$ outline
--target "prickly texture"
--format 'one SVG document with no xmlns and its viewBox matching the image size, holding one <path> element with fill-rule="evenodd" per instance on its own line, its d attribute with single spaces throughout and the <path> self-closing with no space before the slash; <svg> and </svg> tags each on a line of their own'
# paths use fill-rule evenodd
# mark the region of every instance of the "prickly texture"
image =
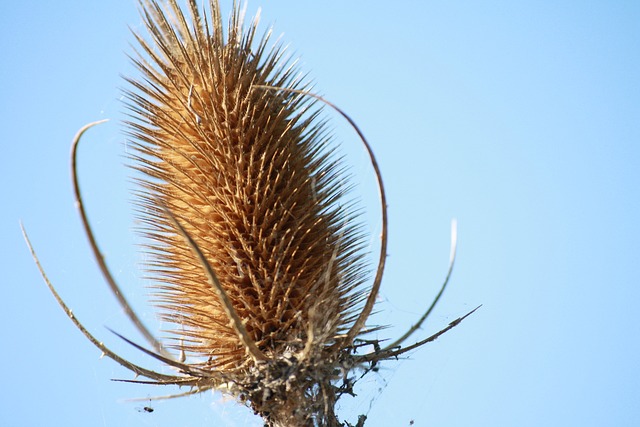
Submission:
<svg viewBox="0 0 640 427">
<path fill-rule="evenodd" d="M 172 0 L 165 9 L 154 2 L 143 3 L 142 13 L 149 36 L 136 35 L 140 48 L 133 60 L 143 78 L 129 79 L 128 104 L 132 119 L 126 123 L 135 149 L 134 166 L 141 172 L 138 210 L 144 236 L 148 239 L 149 267 L 154 284 L 154 298 L 163 319 L 173 325 L 171 332 L 174 345 L 187 353 L 187 362 L 224 375 L 235 384 L 236 393 L 248 396 L 252 407 L 273 425 L 332 425 L 334 400 L 329 392 L 337 360 L 336 337 L 350 326 L 363 301 L 366 266 L 363 260 L 363 239 L 354 204 L 344 199 L 349 187 L 342 163 L 328 147 L 329 139 L 324 122 L 319 119 L 320 109 L 308 96 L 284 90 L 271 90 L 257 85 L 291 89 L 309 89 L 278 47 L 267 49 L 268 34 L 257 40 L 255 21 L 245 31 L 236 5 L 227 29 L 223 26 L 218 4 L 213 0 L 206 14 L 190 1 L 186 16 Z M 163 209 L 168 209 L 199 247 L 229 297 L 250 338 L 268 358 L 267 369 L 254 361 L 248 354 L 198 260 Z M 304 405 L 324 405 L 323 414 L 291 416 Z M 295 364 L 299 379 L 286 378 Z M 278 386 L 288 388 L 284 396 L 277 397 Z M 267 397 L 260 383 L 272 385 Z"/>
</svg>

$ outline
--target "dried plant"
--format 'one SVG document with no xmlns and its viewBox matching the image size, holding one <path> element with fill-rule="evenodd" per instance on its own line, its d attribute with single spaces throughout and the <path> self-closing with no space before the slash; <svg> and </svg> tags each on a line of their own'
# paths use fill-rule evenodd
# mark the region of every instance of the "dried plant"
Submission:
<svg viewBox="0 0 640 427">
<path fill-rule="evenodd" d="M 384 348 L 375 340 L 364 340 L 365 324 L 374 306 L 382 278 L 386 256 L 387 226 L 385 193 L 377 163 L 369 145 L 353 121 L 339 109 L 309 91 L 309 87 L 277 45 L 268 49 L 269 33 L 256 41 L 257 18 L 244 30 L 241 14 L 235 4 L 225 36 L 218 3 L 211 0 L 208 12 L 200 12 L 194 0 L 188 1 L 187 16 L 173 0 L 164 8 L 155 1 L 141 2 L 142 17 L 151 38 L 135 34 L 140 50 L 133 59 L 143 78 L 127 79 L 131 89 L 127 93 L 130 120 L 125 124 L 135 149 L 134 166 L 140 173 L 137 210 L 150 259 L 147 267 L 154 281 L 153 303 L 159 308 L 161 319 L 174 326 L 165 344 L 154 338 L 132 310 L 109 271 L 97 245 L 82 202 L 76 171 L 76 152 L 81 136 L 93 123 L 80 130 L 73 142 L 72 165 L 75 195 L 85 230 L 104 277 L 135 325 L 153 349 L 147 349 L 119 335 L 134 346 L 176 369 L 177 375 L 163 374 L 140 367 L 118 356 L 90 334 L 74 316 L 48 280 L 25 233 L 32 254 L 49 288 L 72 321 L 103 353 L 144 379 L 127 381 L 190 386 L 189 394 L 218 389 L 245 402 L 270 426 L 343 426 L 333 411 L 337 400 L 343 393 L 353 393 L 353 383 L 383 360 L 394 358 L 439 337 L 467 316 L 457 319 L 435 335 L 404 348 L 400 346 L 425 320 L 446 288 L 455 255 L 455 232 L 453 228 L 451 261 L 445 284 L 425 314 L 404 336 Z M 323 105 L 334 109 L 353 125 L 369 154 L 378 181 L 382 211 L 381 251 L 372 286 L 368 286 L 365 241 L 355 202 L 348 200 L 349 182 L 342 160 L 331 150 L 325 123 L 319 118 Z M 370 354 L 357 351 L 365 347 L 374 349 Z M 356 424 L 364 425 L 364 416 Z"/>
</svg>

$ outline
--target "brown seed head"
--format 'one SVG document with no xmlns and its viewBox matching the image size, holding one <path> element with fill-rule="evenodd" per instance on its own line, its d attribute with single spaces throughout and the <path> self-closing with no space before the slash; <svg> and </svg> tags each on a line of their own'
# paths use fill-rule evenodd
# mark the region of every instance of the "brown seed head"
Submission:
<svg viewBox="0 0 640 427">
<path fill-rule="evenodd" d="M 312 99 L 287 89 L 306 89 L 278 47 L 267 50 L 268 35 L 256 41 L 256 21 L 245 32 L 236 7 L 225 35 L 217 2 L 210 3 L 211 22 L 199 12 L 193 1 L 189 3 L 189 21 L 173 1 L 166 12 L 154 2 L 143 4 L 143 15 L 151 40 L 136 35 L 142 50 L 134 61 L 143 76 L 141 80 L 128 79 L 133 87 L 127 94 L 133 119 L 127 123 L 136 149 L 135 166 L 143 175 L 139 196 L 139 213 L 152 261 L 148 264 L 155 281 L 155 301 L 162 311 L 161 317 L 174 325 L 173 336 L 177 345 L 199 361 L 201 367 L 232 375 L 239 375 L 255 363 L 247 353 L 203 267 L 167 213 L 165 207 L 197 245 L 217 277 L 249 336 L 270 360 L 307 349 L 320 356 L 353 321 L 354 310 L 361 305 L 366 268 L 362 235 L 352 203 L 345 203 L 344 196 L 348 188 L 343 167 L 329 149 L 326 128 Z M 286 90 L 269 90 L 258 86 L 271 86 Z"/>
<path fill-rule="evenodd" d="M 343 427 L 333 410 L 340 395 L 353 393 L 353 384 L 381 363 L 438 339 L 480 307 L 453 321 L 438 332 L 411 345 L 401 347 L 431 313 L 448 284 L 455 258 L 456 228 L 452 221 L 452 244 L 449 268 L 440 292 L 420 319 L 403 336 L 382 348 L 379 341 L 359 339 L 376 300 L 385 265 L 387 238 L 386 199 L 380 171 L 369 144 L 353 121 L 342 110 L 322 99 L 352 125 L 367 150 L 378 184 L 382 216 L 380 254 L 372 287 L 363 285 L 367 275 L 363 236 L 355 204 L 345 197 L 349 187 L 343 166 L 331 149 L 316 95 L 311 94 L 277 46 L 267 51 L 268 34 L 255 41 L 257 19 L 245 32 L 236 3 L 225 37 L 217 0 L 210 0 L 209 14 L 200 14 L 194 0 L 188 0 L 188 19 L 174 0 L 169 0 L 166 12 L 155 0 L 141 0 L 142 15 L 151 39 L 136 35 L 141 49 L 134 61 L 143 78 L 127 80 L 133 87 L 126 92 L 132 119 L 126 123 L 135 149 L 134 166 L 140 173 L 137 200 L 142 232 L 147 239 L 155 298 L 163 319 L 172 325 L 173 347 L 189 358 L 177 360 L 144 326 L 127 301 L 108 268 L 90 226 L 79 189 L 77 170 L 77 147 L 84 132 L 101 121 L 88 124 L 78 132 L 72 143 L 72 175 L 76 204 L 93 253 L 104 278 L 131 321 L 155 350 L 147 349 L 116 333 L 134 347 L 179 370 L 177 376 L 156 372 L 124 359 L 95 338 L 74 315 L 48 278 L 25 231 L 24 237 L 43 279 L 70 320 L 103 354 L 145 379 L 127 381 L 192 387 L 185 395 L 216 389 L 237 397 L 264 418 L 266 427 Z M 372 346 L 372 352 L 358 355 L 358 348 Z M 355 426 L 362 427 L 367 417 L 361 414 Z M 365 371 L 354 378 L 355 370 Z"/>
</svg>

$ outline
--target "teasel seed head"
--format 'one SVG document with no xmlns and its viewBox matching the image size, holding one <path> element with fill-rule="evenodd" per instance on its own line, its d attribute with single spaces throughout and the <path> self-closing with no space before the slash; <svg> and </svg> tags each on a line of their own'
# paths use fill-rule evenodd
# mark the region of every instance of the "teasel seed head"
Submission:
<svg viewBox="0 0 640 427">
<path fill-rule="evenodd" d="M 330 137 L 317 101 L 299 92 L 309 88 L 278 46 L 268 48 L 269 34 L 256 38 L 257 19 L 244 30 L 240 13 L 236 6 L 225 34 L 217 2 L 210 2 L 211 22 L 189 1 L 189 20 L 174 1 L 169 2 L 168 11 L 153 1 L 143 4 L 142 13 L 150 39 L 135 35 L 141 48 L 134 60 L 143 78 L 129 79 L 128 104 L 132 119 L 126 123 L 136 152 L 132 157 L 139 172 L 138 213 L 150 256 L 149 269 L 154 280 L 154 300 L 160 309 L 162 319 L 173 324 L 172 335 L 175 345 L 197 361 L 198 367 L 220 373 L 241 384 L 259 362 L 235 329 L 222 300 L 185 235 L 197 246 L 229 300 L 257 354 L 273 361 L 304 353 L 308 359 L 326 357 L 338 337 L 347 331 L 364 299 L 368 266 L 364 254 L 364 239 L 355 204 L 344 198 L 350 187 L 344 165 L 330 147 Z"/>
<path fill-rule="evenodd" d="M 267 50 L 269 34 L 256 40 L 257 19 L 245 29 L 236 3 L 225 38 L 218 1 L 209 0 L 209 12 L 200 13 L 194 0 L 188 0 L 188 18 L 174 0 L 163 8 L 154 0 L 141 0 L 141 12 L 151 39 L 136 35 L 141 50 L 134 60 L 143 78 L 129 79 L 128 102 L 131 119 L 126 123 L 135 150 L 133 167 L 139 170 L 137 200 L 142 233 L 146 238 L 155 298 L 163 319 L 174 326 L 170 331 L 177 357 L 151 333 L 131 307 L 109 269 L 91 228 L 79 187 L 77 149 L 84 132 L 105 120 L 84 125 L 72 141 L 71 168 L 75 201 L 92 252 L 102 275 L 127 317 L 153 349 L 148 349 L 112 330 L 135 348 L 178 370 L 175 375 L 153 371 L 121 357 L 88 331 L 60 296 L 47 275 L 23 226 L 23 235 L 39 271 L 59 305 L 82 334 L 106 356 L 137 375 L 135 379 L 119 381 L 191 387 L 186 393 L 164 397 L 178 397 L 215 389 L 234 396 L 251 407 L 265 422 L 265 427 L 344 427 L 334 413 L 335 402 L 344 394 L 353 394 L 353 384 L 386 360 L 393 359 L 439 338 L 478 310 L 479 306 L 430 336 L 405 347 L 403 343 L 419 329 L 439 301 L 451 277 L 456 254 L 456 220 L 452 221 L 450 264 L 442 287 L 424 314 L 405 334 L 383 347 L 377 339 L 365 340 L 361 336 L 376 329 L 364 328 L 378 296 L 387 254 L 387 205 L 380 170 L 369 143 L 353 120 L 335 105 L 311 92 L 277 45 Z M 330 139 L 317 101 L 332 108 L 355 129 L 367 152 L 378 184 L 381 212 L 380 252 L 372 285 L 365 285 L 368 275 L 364 238 L 356 204 L 347 197 L 350 186 L 345 167 L 330 147 Z M 355 427 L 363 427 L 367 416 L 361 414 Z M 360 354 L 362 346 L 374 350 Z"/>
</svg>

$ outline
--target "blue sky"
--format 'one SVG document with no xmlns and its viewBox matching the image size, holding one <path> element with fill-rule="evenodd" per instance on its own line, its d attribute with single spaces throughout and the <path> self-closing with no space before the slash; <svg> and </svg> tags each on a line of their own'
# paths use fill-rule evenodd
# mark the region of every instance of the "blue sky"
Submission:
<svg viewBox="0 0 640 427">
<path fill-rule="evenodd" d="M 373 145 L 387 186 L 390 222 L 390 258 L 374 323 L 391 325 L 379 338 L 399 336 L 420 315 L 438 289 L 447 267 L 450 219 L 459 220 L 459 254 L 451 285 L 440 304 L 419 335 L 427 336 L 481 303 L 483 307 L 454 330 L 403 360 L 386 364 L 381 372 L 362 382 L 356 399 L 345 399 L 341 413 L 353 421 L 358 413 L 368 413 L 370 426 L 459 426 L 480 425 L 503 426 L 635 426 L 640 422 L 640 357 L 638 309 L 640 297 L 640 7 L 637 2 L 412 1 L 389 3 L 327 1 L 323 3 L 250 1 L 248 15 L 262 7 L 262 29 L 271 23 L 316 82 L 317 90 L 352 115 Z M 62 420 L 66 426 L 260 426 L 249 411 L 214 395 L 151 403 L 153 414 L 137 411 L 150 402 L 124 402 L 128 398 L 169 394 L 177 390 L 111 382 L 110 378 L 132 378 L 121 367 L 99 355 L 66 318 L 42 282 L 20 234 L 18 221 L 23 220 L 51 280 L 87 327 L 116 350 L 145 365 L 155 364 L 107 332 L 104 325 L 136 338 L 92 261 L 73 203 L 68 165 L 70 139 L 84 123 L 108 117 L 112 121 L 89 132 L 80 153 L 80 173 L 88 210 L 109 265 L 146 321 L 153 324 L 154 312 L 146 303 L 133 226 L 127 169 L 122 166 L 126 147 L 122 129 L 121 75 L 134 72 L 126 56 L 132 38 L 127 27 L 140 28 L 135 2 L 3 2 L 0 6 L 0 110 L 3 123 L 4 162 L 0 172 L 5 188 L 0 230 L 3 296 L 0 306 L 4 343 L 0 361 L 5 368 L 0 426 L 47 425 Z M 348 148 L 375 235 L 377 225 L 371 173 L 362 154 Z M 337 139 L 357 148 L 353 133 L 336 121 Z"/>
</svg>

